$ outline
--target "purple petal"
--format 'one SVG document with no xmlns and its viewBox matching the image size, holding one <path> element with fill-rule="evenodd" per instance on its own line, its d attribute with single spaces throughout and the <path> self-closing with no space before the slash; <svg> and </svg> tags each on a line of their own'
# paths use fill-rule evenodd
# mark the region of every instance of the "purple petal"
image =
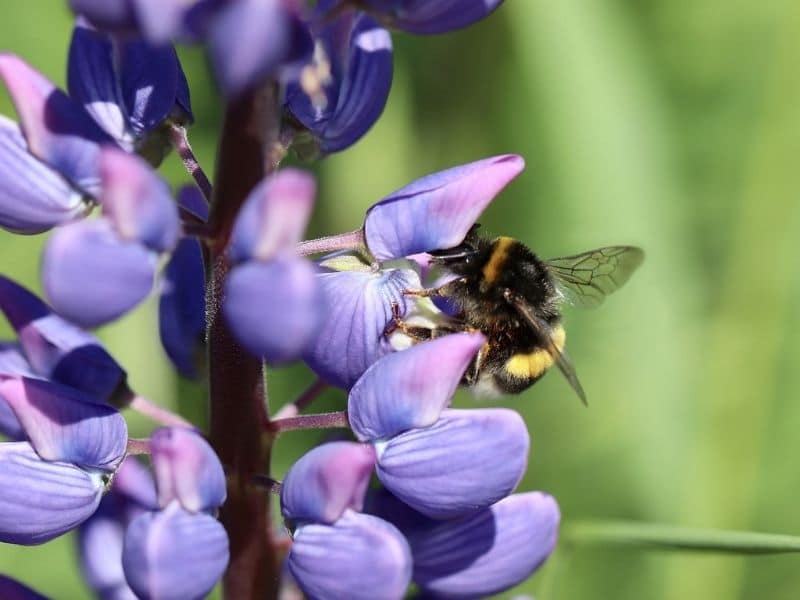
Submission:
<svg viewBox="0 0 800 600">
<path fill-rule="evenodd" d="M 503 0 L 365 0 L 368 9 L 389 22 L 393 27 L 416 34 L 435 34 L 447 32 L 466 27 L 486 17 L 500 5 Z"/>
<path fill-rule="evenodd" d="M 557 540 L 560 517 L 558 506 L 551 496 L 537 491 L 508 497 L 488 508 L 463 518 L 440 523 L 426 530 L 418 531 L 409 537 L 414 559 L 414 580 L 425 590 L 446 598 L 472 598 L 490 596 L 520 583 L 529 577 L 547 558 L 553 550 Z"/>
<path fill-rule="evenodd" d="M 70 462 L 78 465 L 111 471 L 117 467 L 125 454 L 127 441 L 127 427 L 124 419 L 117 411 L 107 405 L 98 403 L 74 389 L 42 380 L 0 375 L 0 394 L 12 408 L 36 452 L 45 460 Z"/>
<path fill-rule="evenodd" d="M 16 375 L 28 377 L 37 377 L 31 371 L 31 367 L 22 353 L 19 344 L 4 342 L 0 344 L 0 374 L 7 375 Z M 24 440 L 26 435 L 14 412 L 4 398 L 0 395 L 0 434 L 12 440 Z"/>
<path fill-rule="evenodd" d="M 309 524 L 299 528 L 295 534 L 293 544 L 287 560 L 288 569 L 306 594 L 312 598 L 359 600 L 396 600 L 403 597 L 410 580 L 411 566 L 411 556 L 407 542 L 394 526 L 376 517 L 347 510 L 334 525 Z"/>
<path fill-rule="evenodd" d="M 6 600 L 48 600 L 46 597 L 26 586 L 4 575 L 0 575 L 0 596 Z"/>
<path fill-rule="evenodd" d="M 325 99 L 310 96 L 298 81 L 287 86 L 287 107 L 298 120 L 317 138 L 321 152 L 326 153 L 340 151 L 353 144 L 368 131 L 383 111 L 389 94 L 393 73 L 391 35 L 371 18 L 359 12 L 349 11 L 335 19 L 323 29 L 318 39 L 324 50 L 332 72 L 331 81 L 321 89 Z"/>
<path fill-rule="evenodd" d="M 380 359 L 370 367 L 351 389 L 348 400 L 348 419 L 355 436 L 363 442 L 387 438 L 407 430 L 432 425 L 439 417 L 442 410 L 447 407 L 467 368 L 485 341 L 485 337 L 479 333 L 458 333 L 418 344 L 406 350 L 390 354 Z"/>
<path fill-rule="evenodd" d="M 91 206 L 65 179 L 32 155 L 16 123 L 0 115 L 0 226 L 15 233 L 32 234 L 43 232 L 55 226 L 83 216 Z"/>
<path fill-rule="evenodd" d="M 14 54 L 0 53 L 0 76 L 4 81 L 16 108 L 31 152 L 90 195 L 96 195 L 99 190 L 97 163 L 100 144 L 113 141 L 95 123 L 82 107 L 71 99 L 40 73 Z"/>
<path fill-rule="evenodd" d="M 524 422 L 517 412 L 506 409 L 477 409 L 473 410 L 446 410 L 432 427 L 407 431 L 388 441 L 377 444 L 378 461 L 377 474 L 386 487 L 403 502 L 427 516 L 437 519 L 450 519 L 489 506 L 512 492 L 525 472 L 529 448 L 529 438 Z"/>
<path fill-rule="evenodd" d="M 156 45 L 163 44 L 182 33 L 185 15 L 191 8 L 193 4 L 202 4 L 202 2 L 187 2 L 183 0 L 136 0 L 136 10 L 142 33 L 150 43 Z"/>
<path fill-rule="evenodd" d="M 196 239 L 184 238 L 179 243 L 166 267 L 160 288 L 159 311 L 159 331 L 162 344 L 169 358 L 184 377 L 195 379 L 199 378 L 204 359 L 203 353 L 205 333 L 205 273 L 200 244 Z"/>
<path fill-rule="evenodd" d="M 364 498 L 375 463 L 375 453 L 370 445 L 342 441 L 324 444 L 313 449 L 298 460 L 288 472 L 283 482 L 281 493 L 281 505 L 284 518 L 296 522 L 311 522 L 334 523 L 348 507 L 357 511 L 362 509 Z"/>
<path fill-rule="evenodd" d="M 388 269 L 373 273 L 355 272 L 322 273 L 317 276 L 328 303 L 331 308 L 303 358 L 321 378 L 332 385 L 349 389 L 372 363 L 392 350 L 384 335 L 387 326 L 392 320 L 392 304 L 398 305 L 401 315 L 405 314 L 412 302 L 402 292 L 407 289 L 417 289 L 421 287 L 418 275 L 410 269 Z"/>
<path fill-rule="evenodd" d="M 364 226 L 367 245 L 376 258 L 383 260 L 453 247 L 461 243 L 476 220 L 492 200 L 524 167 L 524 160 L 516 155 L 503 155 L 466 164 L 426 176 L 393 193 L 368 210 Z"/>
<path fill-rule="evenodd" d="M 213 517 L 202 513 L 194 514 L 184 511 L 176 502 L 161 511 L 142 514 L 131 523 L 125 535 L 122 562 L 128 583 L 140 598 L 157 598 L 161 600 L 179 600 L 204 597 L 220 579 L 228 563 L 229 555 L 228 539 L 224 529 Z"/>
<path fill-rule="evenodd" d="M 177 203 L 180 208 L 188 212 L 198 219 L 204 222 L 208 222 L 209 210 L 208 202 L 197 187 L 190 185 L 185 185 L 180 188 L 177 197 Z"/>
<path fill-rule="evenodd" d="M 43 461 L 27 442 L 0 443 L 0 487 L 4 491 L 0 496 L 0 541 L 25 545 L 40 544 L 59 536 L 77 526 L 95 511 L 102 495 L 104 482 L 99 473 L 89 473 L 71 464 Z"/>
<path fill-rule="evenodd" d="M 134 505 L 143 509 L 157 509 L 158 505 L 154 480 L 151 474 L 135 457 L 127 456 L 116 472 L 112 481 L 111 490 L 112 494 L 123 499 L 126 505 Z"/>
<path fill-rule="evenodd" d="M 150 437 L 151 458 L 156 478 L 156 486 L 158 490 L 159 505 L 163 508 L 176 499 L 186 511 L 192 512 L 207 511 L 223 505 L 226 495 L 226 487 L 225 476 L 220 462 L 210 445 L 196 432 L 186 428 L 171 427 L 157 429 Z"/>
<path fill-rule="evenodd" d="M 120 240 L 106 219 L 99 219 L 89 222 L 82 222 L 59 228 L 49 239 L 42 258 L 42 271 L 43 287 L 52 307 L 62 316 L 83 327 L 94 327 L 118 318 L 144 300 L 153 288 L 157 255 L 139 244 Z"/>
<path fill-rule="evenodd" d="M 230 243 L 230 250 L 233 261 L 238 262 L 253 259 L 265 261 L 279 253 L 288 252 L 293 253 L 295 244 L 301 240 L 311 214 L 316 188 L 314 179 L 309 173 L 287 167 L 261 181 L 249 195 L 237 217 Z"/>
<path fill-rule="evenodd" d="M 142 244 L 154 251 L 163 252 L 170 250 L 174 247 L 180 234 L 180 223 L 177 207 L 172 198 L 168 187 L 142 159 L 115 149 L 108 148 L 103 150 L 100 157 L 100 168 L 103 191 L 101 198 L 103 213 L 110 221 L 121 239 L 125 241 L 134 241 Z"/>
<path fill-rule="evenodd" d="M 226 284 L 224 306 L 225 316 L 237 339 L 254 355 L 265 357 L 269 362 L 278 363 L 299 358 L 316 336 L 318 328 L 324 314 L 325 306 L 315 267 L 304 259 L 293 257 L 283 257 L 266 263 L 252 262 L 241 264 L 231 271 Z"/>
</svg>

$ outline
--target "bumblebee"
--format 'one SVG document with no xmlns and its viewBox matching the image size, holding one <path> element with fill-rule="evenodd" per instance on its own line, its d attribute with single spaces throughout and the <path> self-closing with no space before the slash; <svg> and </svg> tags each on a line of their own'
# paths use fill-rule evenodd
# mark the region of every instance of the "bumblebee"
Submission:
<svg viewBox="0 0 800 600">
<path fill-rule="evenodd" d="M 458 247 L 431 252 L 432 261 L 456 277 L 438 288 L 405 291 L 409 295 L 446 298 L 456 310 L 452 321 L 433 330 L 407 326 L 397 317 L 395 325 L 417 341 L 457 331 L 481 331 L 488 339 L 468 368 L 462 382 L 482 395 L 515 394 L 529 388 L 555 364 L 584 403 L 587 399 L 565 348 L 566 337 L 559 308 L 564 302 L 583 307 L 597 307 L 606 296 L 621 287 L 643 260 L 645 254 L 640 248 L 629 246 L 609 246 L 571 256 L 542 260 L 520 241 L 509 237 L 490 239 L 480 236 L 475 226 Z"/>
</svg>

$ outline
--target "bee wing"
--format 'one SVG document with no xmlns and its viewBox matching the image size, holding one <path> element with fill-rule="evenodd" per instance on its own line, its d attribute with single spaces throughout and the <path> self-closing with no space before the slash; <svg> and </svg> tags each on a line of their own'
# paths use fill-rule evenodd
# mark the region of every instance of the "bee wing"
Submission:
<svg viewBox="0 0 800 600">
<path fill-rule="evenodd" d="M 592 308 L 600 305 L 606 296 L 620 288 L 644 260 L 644 252 L 641 248 L 629 246 L 611 246 L 592 250 L 576 255 L 545 260 L 544 262 L 552 276 L 555 284 L 564 299 L 572 305 L 587 308 Z"/>
<path fill-rule="evenodd" d="M 584 405 L 588 405 L 586 395 L 578 378 L 574 367 L 567 353 L 556 346 L 551 333 L 552 329 L 548 323 L 536 316 L 525 301 L 517 294 L 507 288 L 504 293 L 505 298 L 526 321 L 540 334 L 542 339 L 546 340 L 545 347 L 559 369 Z"/>
</svg>

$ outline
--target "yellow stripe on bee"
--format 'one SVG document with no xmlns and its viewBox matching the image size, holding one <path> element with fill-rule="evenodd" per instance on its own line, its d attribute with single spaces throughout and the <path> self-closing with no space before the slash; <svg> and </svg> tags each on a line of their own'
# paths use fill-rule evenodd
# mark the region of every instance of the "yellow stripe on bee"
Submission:
<svg viewBox="0 0 800 600">
<path fill-rule="evenodd" d="M 507 360 L 504 366 L 506 372 L 513 376 L 523 379 L 534 379 L 539 377 L 554 364 L 554 360 L 550 353 L 544 348 L 540 348 L 528 353 L 519 353 L 512 356 Z M 552 329 L 551 338 L 554 345 L 559 351 L 563 350 L 565 342 L 565 332 L 562 326 L 559 324 Z"/>
<path fill-rule="evenodd" d="M 515 242 L 514 238 L 506 237 L 499 237 L 494 243 L 494 247 L 489 259 L 482 271 L 485 282 L 491 284 L 498 278 L 502 268 L 508 256 L 509 249 Z"/>
</svg>

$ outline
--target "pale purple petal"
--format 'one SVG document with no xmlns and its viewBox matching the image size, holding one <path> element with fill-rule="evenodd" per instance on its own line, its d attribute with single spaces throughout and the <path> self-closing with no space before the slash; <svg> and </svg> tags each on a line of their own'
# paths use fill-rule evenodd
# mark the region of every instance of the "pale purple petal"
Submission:
<svg viewBox="0 0 800 600">
<path fill-rule="evenodd" d="M 238 215 L 231 237 L 230 248 L 231 257 L 236 262 L 254 259 L 265 261 L 279 253 L 294 252 L 294 245 L 301 240 L 312 211 L 316 188 L 314 178 L 308 173 L 287 167 L 261 181 L 249 195 Z"/>
<path fill-rule="evenodd" d="M 67 96 L 45 77 L 17 56 L 7 53 L 0 53 L 0 76 L 4 81 L 17 110 L 30 151 L 87 193 L 95 195 L 99 192 L 99 180 L 97 168 L 98 155 L 101 143 L 112 143 L 111 138 L 101 130 L 81 106 Z"/>
<path fill-rule="evenodd" d="M 114 495 L 124 499 L 126 505 L 134 505 L 143 509 L 154 509 L 158 508 L 157 496 L 154 481 L 150 471 L 141 464 L 135 457 L 127 456 L 117 470 L 112 482 L 111 490 Z"/>
<path fill-rule="evenodd" d="M 0 598 L 7 600 L 48 600 L 47 597 L 42 595 L 21 583 L 16 581 L 5 575 L 0 575 Z"/>
<path fill-rule="evenodd" d="M 529 447 L 529 438 L 524 422 L 517 412 L 506 409 L 476 409 L 472 410 L 445 410 L 439 420 L 430 427 L 411 430 L 377 445 L 378 459 L 377 473 L 379 478 L 390 491 L 409 506 L 431 518 L 451 519 L 488 506 L 513 492 L 526 470 Z"/>
<path fill-rule="evenodd" d="M 131 0 L 69 0 L 69 4 L 75 13 L 83 15 L 96 26 L 105 29 L 116 31 L 129 32 L 135 30 L 137 23 Z"/>
<path fill-rule="evenodd" d="M 226 318 L 238 341 L 256 356 L 262 356 L 272 363 L 281 363 L 299 358 L 316 337 L 318 329 L 325 313 L 325 299 L 321 291 L 316 269 L 308 260 L 290 256 L 263 263 L 254 261 L 241 264 L 232 270 L 227 280 L 223 308 Z"/>
<path fill-rule="evenodd" d="M 95 511 L 102 495 L 104 482 L 99 473 L 90 473 L 71 464 L 43 461 L 27 442 L 0 443 L 0 488 L 4 491 L 0 496 L 0 541 L 26 545 L 40 544 L 59 536 L 80 524 Z"/>
<path fill-rule="evenodd" d="M 439 34 L 466 27 L 486 17 L 500 5 L 503 0 L 366 0 L 365 4 L 370 10 L 396 28 L 416 34 Z"/>
<path fill-rule="evenodd" d="M 29 377 L 35 377 L 18 344 L 3 341 L 0 345 L 0 374 L 7 375 L 15 375 Z M 12 440 L 20 440 L 25 439 L 26 435 L 14 412 L 4 398 L 0 395 L 0 434 Z"/>
<path fill-rule="evenodd" d="M 122 559 L 124 571 L 129 584 L 140 598 L 167 600 L 181 600 L 204 597 L 220 579 L 227 565 L 229 557 L 228 539 L 225 530 L 215 518 L 202 513 L 195 514 L 184 511 L 176 501 L 162 511 L 142 514 L 130 524 L 125 535 Z"/>
<path fill-rule="evenodd" d="M 203 3 L 196 0 L 189 2 L 185 0 L 135 0 L 136 11 L 142 34 L 147 38 L 149 42 L 156 45 L 163 44 L 182 33 L 185 15 L 193 5 Z"/>
<path fill-rule="evenodd" d="M 162 509 L 176 499 L 186 511 L 193 512 L 206 511 L 222 506 L 226 496 L 226 487 L 225 476 L 220 462 L 212 447 L 196 432 L 187 428 L 173 427 L 166 427 L 155 430 L 150 438 L 151 458 L 156 479 L 159 503 Z"/>
<path fill-rule="evenodd" d="M 432 425 L 438 418 L 442 410 L 447 407 L 466 369 L 485 341 L 485 337 L 479 333 L 457 333 L 415 345 L 408 349 L 385 356 L 372 365 L 351 389 L 348 400 L 348 418 L 355 436 L 363 442 L 387 438 L 407 430 Z"/>
<path fill-rule="evenodd" d="M 376 517 L 347 510 L 334 525 L 313 524 L 305 525 L 297 530 L 287 563 L 290 572 L 304 592 L 313 599 L 337 600 L 395 600 L 404 597 L 411 576 L 411 554 L 406 540 L 394 526 Z"/>
<path fill-rule="evenodd" d="M 104 404 L 97 403 L 77 390 L 42 380 L 0 375 L 0 394 L 12 408 L 37 453 L 45 460 L 70 462 L 79 465 L 113 472 L 124 456 L 127 442 L 127 428 L 124 418 L 114 409 Z"/>
<path fill-rule="evenodd" d="M 364 498 L 375 463 L 375 453 L 370 445 L 341 441 L 324 444 L 313 449 L 298 460 L 288 472 L 284 479 L 281 491 L 281 504 L 283 517 L 294 522 L 313 522 L 332 523 L 338 519 L 346 509 L 362 510 Z"/>
<path fill-rule="evenodd" d="M 392 305 L 397 304 L 401 316 L 406 314 L 412 302 L 403 294 L 404 290 L 421 288 L 419 278 L 414 271 L 407 269 L 388 269 L 372 273 L 356 272 L 336 272 L 319 274 L 318 278 L 331 309 L 314 337 L 312 344 L 304 355 L 304 359 L 321 378 L 332 385 L 349 389 L 372 363 L 392 350 L 384 336 L 388 324 L 392 322 Z"/>
<path fill-rule="evenodd" d="M 113 225 L 121 240 L 138 242 L 157 252 L 164 252 L 174 247 L 180 234 L 180 223 L 177 206 L 173 200 L 168 186 L 143 160 L 136 156 L 111 148 L 105 148 L 100 155 L 100 169 L 103 192 L 100 199 L 103 207 L 103 213 Z"/>
<path fill-rule="evenodd" d="M 0 115 L 0 226 L 15 233 L 32 234 L 43 232 L 55 226 L 83 216 L 91 206 L 64 178 L 32 155 L 16 123 Z"/>
<path fill-rule="evenodd" d="M 479 216 L 494 198 L 524 167 L 524 160 L 516 155 L 504 155 L 478 161 L 428 175 L 393 193 L 368 210 L 364 226 L 367 245 L 376 258 L 383 260 L 407 256 L 418 253 L 453 247 L 461 243 Z"/>
<path fill-rule="evenodd" d="M 152 289 L 155 275 L 157 254 L 134 242 L 121 241 L 106 219 L 99 219 L 94 221 L 78 223 L 59 228 L 50 238 L 43 254 L 42 263 L 43 287 L 52 307 L 64 317 L 84 327 L 95 327 L 120 317 L 145 299 Z"/>
<path fill-rule="evenodd" d="M 511 495 L 488 508 L 463 518 L 440 523 L 427 529 L 417 531 L 408 537 L 414 557 L 414 580 L 425 590 L 433 593 L 438 597 L 466 599 L 493 595 L 520 583 L 529 577 L 547 558 L 553 550 L 557 541 L 560 516 L 558 505 L 551 496 L 539 492 Z"/>
</svg>

